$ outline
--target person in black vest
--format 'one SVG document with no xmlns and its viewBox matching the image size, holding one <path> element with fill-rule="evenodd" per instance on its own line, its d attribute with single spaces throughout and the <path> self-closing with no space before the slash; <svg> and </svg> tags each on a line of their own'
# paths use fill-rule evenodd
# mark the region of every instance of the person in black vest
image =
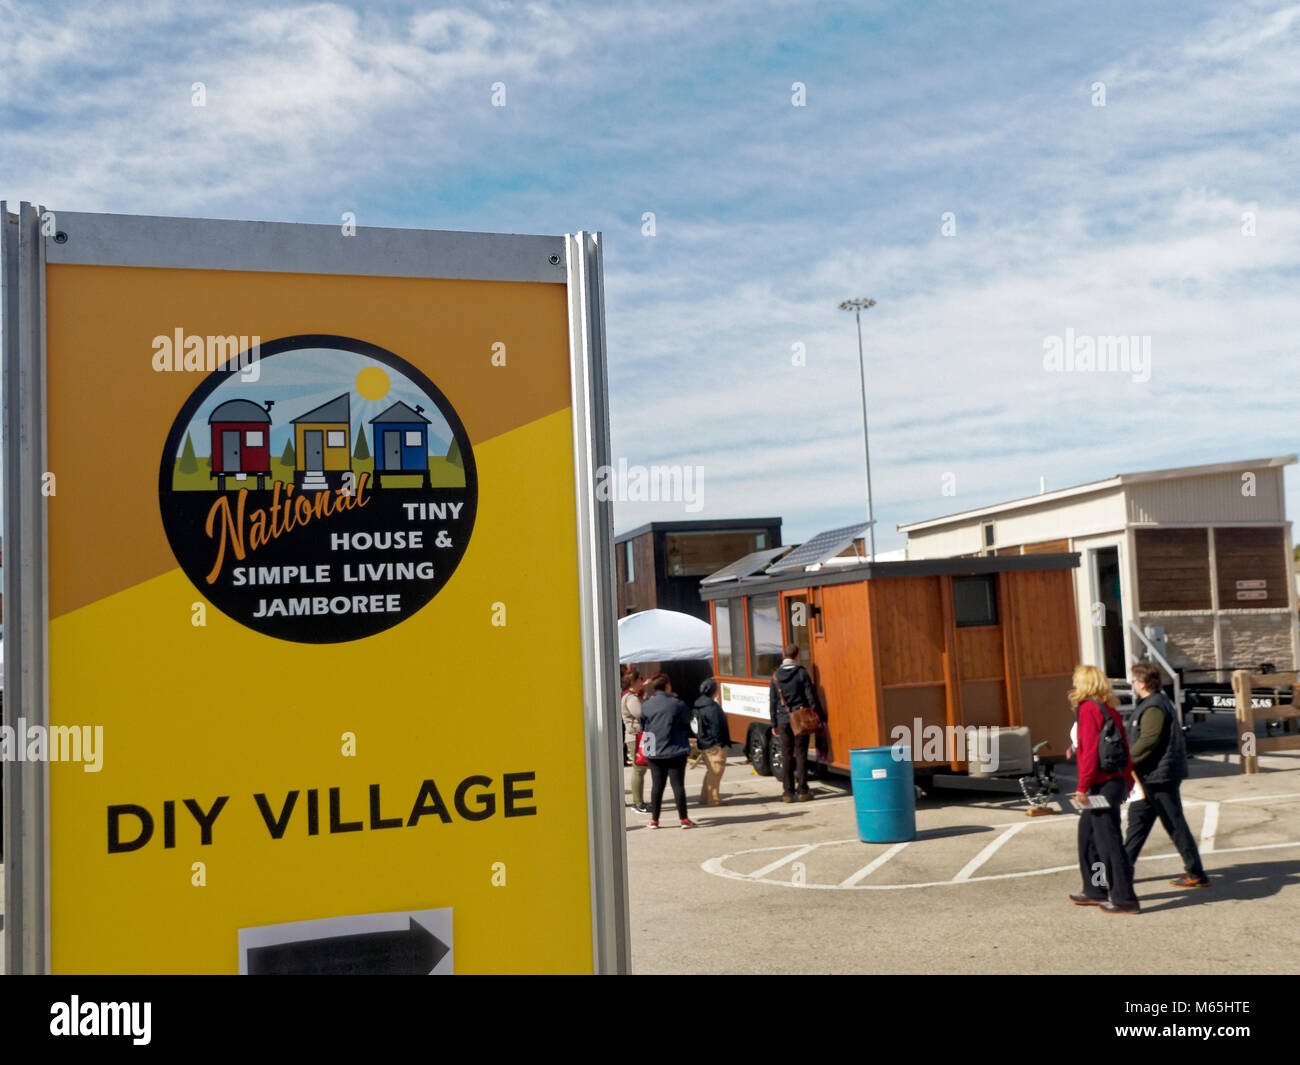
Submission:
<svg viewBox="0 0 1300 1065">
<path fill-rule="evenodd" d="M 644 733 L 643 748 L 650 765 L 652 785 L 649 828 L 658 829 L 665 783 L 670 779 L 681 828 L 693 828 L 695 823 L 688 819 L 684 776 L 686 760 L 690 750 L 692 712 L 686 703 L 672 693 L 670 681 L 666 673 L 659 672 L 650 679 L 648 686 L 653 693 L 642 705 L 641 720 Z"/>
<path fill-rule="evenodd" d="M 784 660 L 774 674 L 770 687 L 769 707 L 773 734 L 779 738 L 782 745 L 784 786 L 782 802 L 810 801 L 813 797 L 807 785 L 807 756 L 810 733 L 795 737 L 790 724 L 790 713 L 801 708 L 819 709 L 813 684 L 808 671 L 798 664 L 799 646 L 792 643 L 784 647 Z"/>
<path fill-rule="evenodd" d="M 1162 689 L 1162 673 L 1150 663 L 1142 662 L 1132 666 L 1131 677 L 1134 690 L 1140 700 L 1133 716 L 1131 749 L 1135 772 L 1145 796 L 1130 803 L 1125 849 L 1131 862 L 1135 864 L 1157 817 L 1183 859 L 1185 874 L 1170 882 L 1177 887 L 1203 887 L 1209 885 L 1194 837 L 1186 821 L 1181 804 L 1180 785 L 1187 775 L 1186 745 L 1175 707 Z"/>
</svg>

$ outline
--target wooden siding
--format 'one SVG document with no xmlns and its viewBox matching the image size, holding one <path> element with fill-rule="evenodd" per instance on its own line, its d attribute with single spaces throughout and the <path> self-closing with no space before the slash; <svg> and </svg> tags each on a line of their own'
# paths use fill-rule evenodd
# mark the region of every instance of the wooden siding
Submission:
<svg viewBox="0 0 1300 1065">
<path fill-rule="evenodd" d="M 887 687 L 895 684 L 925 682 L 944 683 L 944 651 L 942 591 L 941 580 L 938 576 L 874 581 L 870 582 L 877 625 L 882 686 Z"/>
<path fill-rule="evenodd" d="M 1135 529 L 1136 567 L 1138 578 L 1138 600 L 1143 611 L 1180 609 L 1193 610 L 1210 610 L 1211 604 L 1208 534 L 1206 528 Z M 1280 559 L 1281 547 L 1279 543 L 1278 554 Z"/>
<path fill-rule="evenodd" d="M 632 611 L 638 611 L 655 608 L 658 604 L 656 597 L 655 563 L 653 547 L 653 533 L 648 532 L 615 547 L 618 612 L 621 617 Z M 627 582 L 626 561 L 626 545 L 629 541 L 633 546 L 633 581 Z"/>
<path fill-rule="evenodd" d="M 1216 563 L 1220 609 L 1244 609 L 1289 606 L 1292 596 L 1285 558 L 1284 530 L 1280 527 L 1218 527 L 1214 529 Z M 1266 580 L 1265 598 L 1238 599 L 1237 581 L 1255 581 Z M 1142 600 L 1143 609 L 1152 609 Z"/>
</svg>

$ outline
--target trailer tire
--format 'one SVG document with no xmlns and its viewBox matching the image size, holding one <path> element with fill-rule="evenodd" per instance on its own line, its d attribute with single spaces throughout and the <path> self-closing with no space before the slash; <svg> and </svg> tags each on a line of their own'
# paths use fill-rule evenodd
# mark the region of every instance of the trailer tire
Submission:
<svg viewBox="0 0 1300 1065">
<path fill-rule="evenodd" d="M 768 753 L 767 735 L 770 730 L 766 727 L 758 725 L 752 725 L 749 730 L 746 741 L 746 755 L 755 772 L 762 776 L 768 776 L 773 775 Z"/>
<path fill-rule="evenodd" d="M 784 770 L 784 757 L 780 737 L 776 735 L 771 735 L 769 729 L 768 742 L 768 757 L 769 773 L 779 779 L 783 778 Z"/>
</svg>

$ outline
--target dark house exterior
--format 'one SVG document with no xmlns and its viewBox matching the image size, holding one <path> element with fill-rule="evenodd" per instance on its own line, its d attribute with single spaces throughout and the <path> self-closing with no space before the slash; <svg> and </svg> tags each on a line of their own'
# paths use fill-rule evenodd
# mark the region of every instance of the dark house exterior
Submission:
<svg viewBox="0 0 1300 1065">
<path fill-rule="evenodd" d="M 781 546 L 781 517 L 651 522 L 615 537 L 618 608 L 619 616 L 654 608 L 678 611 L 709 621 L 709 605 L 700 599 L 700 580 L 739 558 L 754 551 Z"/>
</svg>

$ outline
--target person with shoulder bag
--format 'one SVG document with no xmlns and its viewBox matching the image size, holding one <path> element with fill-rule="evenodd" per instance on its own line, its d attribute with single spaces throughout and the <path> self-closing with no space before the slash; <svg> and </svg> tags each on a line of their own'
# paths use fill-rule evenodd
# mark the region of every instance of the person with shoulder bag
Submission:
<svg viewBox="0 0 1300 1065">
<path fill-rule="evenodd" d="M 636 813 L 649 813 L 644 797 L 646 764 L 638 760 L 639 737 L 642 729 L 642 702 L 643 682 L 637 670 L 632 668 L 623 677 L 624 688 L 621 695 L 620 706 L 624 729 L 626 756 L 632 763 L 631 785 L 632 797 L 632 807 Z"/>
<path fill-rule="evenodd" d="M 1209 885 L 1194 837 L 1187 823 L 1181 804 L 1180 785 L 1187 775 L 1186 744 L 1176 710 L 1163 689 L 1161 671 L 1149 662 L 1139 662 L 1131 668 L 1131 679 L 1135 693 L 1140 699 L 1133 718 L 1132 755 L 1135 773 L 1143 793 L 1130 804 L 1125 851 L 1134 865 L 1157 818 L 1173 842 L 1184 863 L 1184 875 L 1169 882 L 1176 887 L 1204 887 Z"/>
<path fill-rule="evenodd" d="M 1082 665 L 1075 667 L 1069 699 L 1077 714 L 1077 754 L 1079 778 L 1074 802 L 1079 806 L 1078 849 L 1083 892 L 1068 896 L 1076 905 L 1096 905 L 1109 914 L 1139 914 L 1141 909 L 1133 888 L 1133 869 L 1124 845 L 1120 824 L 1120 810 L 1133 784 L 1132 761 L 1122 719 L 1115 708 L 1116 700 L 1107 678 L 1098 667 Z"/>
<path fill-rule="evenodd" d="M 807 785 L 807 760 L 809 739 L 821 726 L 816 694 L 810 675 L 798 662 L 799 646 L 791 642 L 783 648 L 784 659 L 773 675 L 770 687 L 769 704 L 772 732 L 781 742 L 783 758 L 783 802 L 810 801 L 813 797 Z"/>
</svg>

